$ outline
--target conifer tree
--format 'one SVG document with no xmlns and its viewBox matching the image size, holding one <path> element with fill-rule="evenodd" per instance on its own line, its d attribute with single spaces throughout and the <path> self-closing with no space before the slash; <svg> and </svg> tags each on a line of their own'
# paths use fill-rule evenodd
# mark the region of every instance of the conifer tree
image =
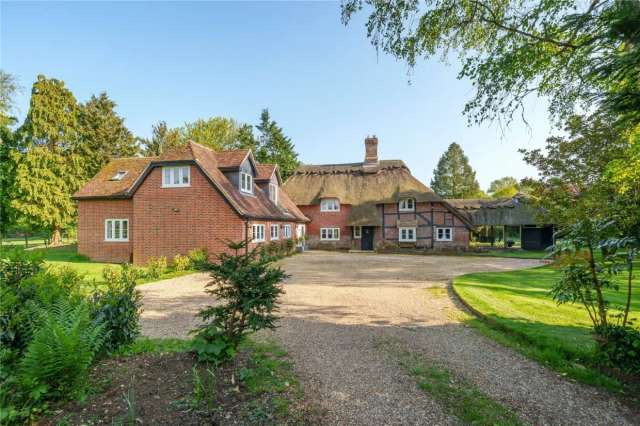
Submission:
<svg viewBox="0 0 640 426">
<path fill-rule="evenodd" d="M 291 175 L 299 165 L 298 155 L 295 151 L 295 147 L 290 138 L 285 136 L 281 127 L 279 127 L 275 121 L 271 119 L 268 109 L 264 109 L 261 114 L 260 124 L 256 126 L 260 134 L 258 138 L 258 147 L 255 154 L 258 161 L 262 163 L 278 164 L 282 178 L 285 179 Z"/>
<path fill-rule="evenodd" d="M 17 83 L 15 77 L 10 74 L 0 70 L 0 243 L 11 222 L 10 215 L 10 210 L 11 190 L 13 183 L 14 172 L 10 154 L 15 148 L 15 135 L 11 127 L 17 122 L 16 118 L 12 115 L 15 95 L 19 88 Z"/>
<path fill-rule="evenodd" d="M 160 156 L 167 150 L 180 145 L 182 141 L 179 129 L 169 128 L 165 121 L 160 121 L 152 126 L 152 135 L 151 139 L 142 139 L 143 155 L 148 156 Z"/>
<path fill-rule="evenodd" d="M 484 195 L 480 188 L 475 175 L 475 171 L 470 167 L 468 159 L 460 146 L 454 142 L 449 146 L 447 150 L 440 159 L 434 172 L 434 176 L 431 182 L 432 189 L 443 198 L 476 198 Z"/>
</svg>

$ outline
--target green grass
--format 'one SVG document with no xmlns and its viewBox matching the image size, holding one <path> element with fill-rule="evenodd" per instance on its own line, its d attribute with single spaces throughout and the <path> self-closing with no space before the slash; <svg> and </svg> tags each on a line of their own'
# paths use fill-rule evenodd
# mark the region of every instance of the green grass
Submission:
<svg viewBox="0 0 640 426">
<path fill-rule="evenodd" d="M 139 337 L 135 342 L 130 345 L 121 348 L 116 352 L 111 355 L 117 356 L 131 356 L 146 353 L 157 353 L 184 352 L 190 350 L 191 346 L 191 341 L 189 340 L 170 338 L 155 338 Z"/>
<path fill-rule="evenodd" d="M 2 241 L 2 246 L 15 247 L 25 247 L 25 242 L 24 238 L 4 238 Z M 29 238 L 28 243 L 28 247 L 31 248 L 31 247 L 44 246 L 45 244 L 45 238 Z"/>
<path fill-rule="evenodd" d="M 606 376 L 595 368 L 595 342 L 591 333 L 592 324 L 584 307 L 579 304 L 569 304 L 557 305 L 550 296 L 549 292 L 554 282 L 559 279 L 561 272 L 552 265 L 516 271 L 467 274 L 454 279 L 454 289 L 461 298 L 484 317 L 484 322 L 473 319 L 468 320 L 469 324 L 476 327 L 480 332 L 533 358 L 571 377 L 583 382 L 604 387 L 612 391 L 621 391 L 624 386 L 616 380 Z M 611 301 L 612 306 L 622 306 L 626 300 L 623 287 L 618 291 L 611 289 L 605 292 L 607 299 Z M 631 316 L 636 318 L 640 317 L 640 299 L 636 296 L 632 303 Z M 636 279 L 634 283 L 634 292 L 640 291 L 640 280 Z"/>
<path fill-rule="evenodd" d="M 469 252 L 470 255 L 478 256 L 495 257 L 515 258 L 528 259 L 542 259 L 548 256 L 549 252 L 542 250 L 530 250 L 508 249 L 494 249 L 489 251 L 483 252 Z"/>
</svg>

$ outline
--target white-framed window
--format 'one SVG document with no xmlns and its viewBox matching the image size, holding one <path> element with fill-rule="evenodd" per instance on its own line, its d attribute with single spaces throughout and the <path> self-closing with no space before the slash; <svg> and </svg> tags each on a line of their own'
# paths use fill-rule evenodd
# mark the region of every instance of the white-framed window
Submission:
<svg viewBox="0 0 640 426">
<path fill-rule="evenodd" d="M 340 211 L 340 204 L 338 199 L 334 198 L 329 198 L 321 200 L 320 209 L 323 212 L 335 212 Z"/>
<path fill-rule="evenodd" d="M 296 230 L 297 238 L 301 238 L 304 237 L 305 233 L 305 228 L 307 227 L 303 224 L 298 224 Z"/>
<path fill-rule="evenodd" d="M 452 241 L 453 235 L 453 228 L 449 227 L 437 227 L 436 230 L 436 241 Z"/>
<path fill-rule="evenodd" d="M 124 242 L 129 241 L 129 225 L 128 227 L 129 219 L 105 219 L 105 241 L 114 242 Z"/>
<path fill-rule="evenodd" d="M 414 227 L 399 227 L 399 241 L 402 242 L 415 242 L 416 240 L 416 228 Z"/>
<path fill-rule="evenodd" d="M 402 211 L 414 211 L 415 209 L 415 200 L 411 198 L 406 198 L 408 199 L 401 199 L 399 203 L 399 210 Z"/>
<path fill-rule="evenodd" d="M 255 242 L 261 242 L 265 241 L 265 225 L 263 224 L 253 224 L 252 227 L 252 241 Z"/>
<path fill-rule="evenodd" d="M 270 183 L 269 186 L 269 199 L 275 204 L 277 204 L 278 200 L 278 186 L 272 183 Z"/>
<path fill-rule="evenodd" d="M 253 179 L 251 175 L 247 173 L 241 172 L 240 175 L 240 189 L 242 192 L 249 193 L 253 193 Z"/>
<path fill-rule="evenodd" d="M 173 166 L 171 167 L 163 167 L 162 170 L 163 177 L 162 180 L 162 187 L 166 188 L 169 187 L 186 187 L 190 186 L 190 166 Z"/>
<path fill-rule="evenodd" d="M 362 234 L 362 227 L 360 226 L 354 226 L 353 229 L 353 238 L 356 239 L 360 239 Z"/>
<path fill-rule="evenodd" d="M 277 224 L 271 224 L 270 227 L 270 238 L 271 240 L 275 240 L 279 239 L 279 225 Z"/>
<path fill-rule="evenodd" d="M 118 170 L 120 171 L 115 172 L 117 173 L 109 180 L 114 181 L 120 181 L 127 175 L 127 171 Z"/>
<path fill-rule="evenodd" d="M 284 238 L 291 238 L 291 226 L 290 224 L 286 224 L 283 228 L 283 234 Z"/>
<path fill-rule="evenodd" d="M 321 228 L 320 231 L 320 239 L 323 240 L 329 240 L 333 241 L 341 239 L 340 238 L 340 228 L 335 227 L 337 228 Z"/>
</svg>

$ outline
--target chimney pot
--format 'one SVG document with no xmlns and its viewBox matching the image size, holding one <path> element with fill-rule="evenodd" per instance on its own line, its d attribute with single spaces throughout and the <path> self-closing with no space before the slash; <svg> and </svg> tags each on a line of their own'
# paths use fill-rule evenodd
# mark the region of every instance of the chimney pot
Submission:
<svg viewBox="0 0 640 426">
<path fill-rule="evenodd" d="M 365 171 L 372 172 L 377 171 L 378 165 L 378 138 L 374 135 L 372 136 L 367 136 L 365 139 L 365 154 L 364 167 Z"/>
</svg>

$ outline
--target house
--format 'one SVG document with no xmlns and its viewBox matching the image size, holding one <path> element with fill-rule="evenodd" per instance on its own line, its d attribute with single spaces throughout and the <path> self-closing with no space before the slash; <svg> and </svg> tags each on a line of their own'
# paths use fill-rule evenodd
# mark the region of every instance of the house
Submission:
<svg viewBox="0 0 640 426">
<path fill-rule="evenodd" d="M 447 249 L 464 249 L 468 247 L 471 224 L 468 219 L 413 176 L 402 160 L 378 160 L 378 139 L 374 136 L 365 139 L 365 162 L 345 164 L 315 165 L 302 165 L 285 183 L 283 188 L 310 221 L 307 227 L 307 245 L 312 248 L 371 250 L 384 247 L 401 247 L 438 250 Z"/>
<path fill-rule="evenodd" d="M 191 141 L 185 146 L 171 150 L 158 157 L 114 159 L 73 196 L 78 205 L 78 252 L 96 261 L 146 263 L 151 257 L 164 256 L 170 258 L 178 254 L 184 254 L 193 249 L 206 248 L 211 256 L 227 249 L 227 242 L 247 240 L 252 247 L 263 242 L 281 240 L 303 235 L 305 225 L 309 220 L 296 206 L 281 188 L 281 179 L 276 165 L 258 164 L 250 150 L 240 150 L 217 152 Z"/>
</svg>

